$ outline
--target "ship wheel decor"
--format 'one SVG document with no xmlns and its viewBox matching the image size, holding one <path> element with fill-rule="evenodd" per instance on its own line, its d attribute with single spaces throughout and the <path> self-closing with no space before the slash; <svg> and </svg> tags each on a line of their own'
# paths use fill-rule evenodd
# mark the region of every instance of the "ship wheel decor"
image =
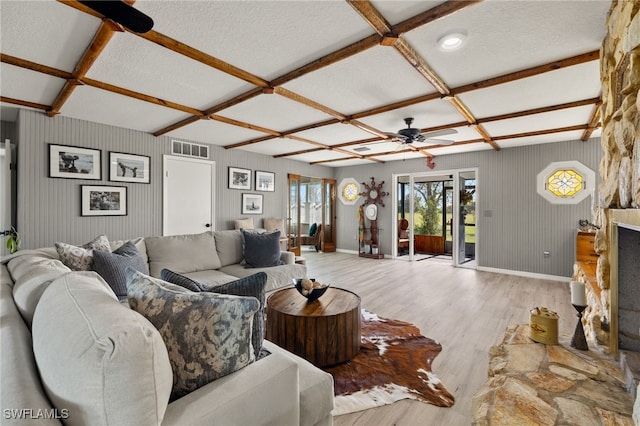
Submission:
<svg viewBox="0 0 640 426">
<path fill-rule="evenodd" d="M 385 207 L 385 205 L 381 198 L 385 196 L 389 195 L 389 193 L 381 190 L 383 185 L 384 185 L 384 181 L 382 181 L 378 184 L 375 183 L 374 177 L 371 177 L 370 185 L 362 181 L 362 185 L 366 189 L 358 195 L 362 196 L 366 198 L 364 205 L 374 204 L 378 204 L 382 207 Z"/>
</svg>

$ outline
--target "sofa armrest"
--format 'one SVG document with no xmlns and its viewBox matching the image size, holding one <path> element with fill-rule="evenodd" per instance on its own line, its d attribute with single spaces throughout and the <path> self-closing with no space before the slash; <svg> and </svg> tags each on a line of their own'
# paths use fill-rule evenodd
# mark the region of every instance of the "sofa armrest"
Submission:
<svg viewBox="0 0 640 426">
<path fill-rule="evenodd" d="M 295 262 L 295 253 L 287 251 L 281 251 L 281 260 L 286 264 L 294 264 Z"/>
<path fill-rule="evenodd" d="M 229 375 L 208 384 L 169 404 L 162 422 L 163 425 L 212 424 L 239 425 L 298 425 L 300 418 L 298 371 L 298 363 L 279 353 L 271 354 Z"/>
<path fill-rule="evenodd" d="M 19 417 L 39 412 L 51 413 L 55 412 L 42 387 L 33 353 L 31 334 L 27 326 L 23 321 L 12 299 L 12 291 L 9 274 L 4 265 L 0 265 L 0 312 L 2 312 L 2 326 L 0 330 L 0 372 L 0 406 L 3 411 L 1 424 L 6 425 L 24 425 L 28 423 L 28 417 Z M 62 425 L 61 420 L 43 417 L 30 422 L 43 426 L 54 425 Z M 61 416 L 69 415 L 68 410 L 63 412 L 61 406 L 57 413 Z"/>
</svg>

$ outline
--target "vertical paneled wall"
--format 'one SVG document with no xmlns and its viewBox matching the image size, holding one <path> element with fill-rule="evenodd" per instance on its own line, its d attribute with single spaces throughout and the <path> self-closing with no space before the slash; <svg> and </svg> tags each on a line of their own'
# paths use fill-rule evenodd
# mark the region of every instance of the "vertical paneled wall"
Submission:
<svg viewBox="0 0 640 426">
<path fill-rule="evenodd" d="M 161 232 L 162 216 L 161 208 L 162 196 L 161 176 L 162 158 L 165 147 L 163 141 L 145 133 L 58 116 L 50 118 L 38 112 L 21 110 L 19 118 L 18 176 L 18 228 L 22 236 L 24 248 L 50 246 L 56 241 L 64 241 L 81 245 L 102 232 L 112 239 L 121 239 L 143 235 L 153 235 Z M 48 147 L 49 143 L 97 149 L 101 150 L 102 180 L 48 178 Z M 81 188 L 83 184 L 126 186 L 128 193 L 128 214 L 124 216 L 96 217 L 81 217 Z M 108 182 L 108 155 L 109 151 L 122 152 L 150 156 L 150 184 Z"/>
<path fill-rule="evenodd" d="M 18 161 L 18 227 L 23 239 L 23 248 L 50 246 L 56 241 L 81 244 L 101 233 L 105 234 L 111 239 L 123 239 L 138 236 L 160 235 L 162 231 L 162 155 L 170 153 L 170 137 L 157 138 L 147 133 L 58 116 L 50 118 L 39 112 L 21 110 L 19 114 L 17 134 L 19 140 Z M 228 166 L 275 172 L 276 176 L 276 192 L 264 192 L 264 215 L 255 216 L 256 226 L 262 226 L 262 217 L 285 217 L 287 201 L 287 172 L 323 177 L 333 177 L 333 169 L 236 150 L 229 150 L 216 146 L 211 146 L 210 159 L 216 162 L 216 229 L 229 229 L 233 227 L 233 220 L 241 217 L 241 195 L 244 191 L 228 189 L 227 180 Z M 102 180 L 60 179 L 48 177 L 48 143 L 78 146 L 102 150 Z M 117 217 L 81 217 L 80 212 L 80 188 L 82 184 L 127 186 L 128 190 L 128 215 Z M 151 156 L 151 184 L 139 184 L 108 181 L 107 157 L 109 151 L 113 151 Z M 252 191 L 254 186 L 252 174 Z"/>
<path fill-rule="evenodd" d="M 504 149 L 500 151 L 486 151 L 436 157 L 436 168 L 431 170 L 426 167 L 424 160 L 412 160 L 392 162 L 377 166 L 362 166 L 337 169 L 336 176 L 338 183 L 344 178 L 351 177 L 360 182 L 368 182 L 372 175 L 378 181 L 385 180 L 384 190 L 392 192 L 392 175 L 478 167 L 478 210 L 477 225 L 478 245 L 476 253 L 479 266 L 557 276 L 571 277 L 575 253 L 575 234 L 579 219 L 591 219 L 591 196 L 576 205 L 553 205 L 536 193 L 536 175 L 550 163 L 556 161 L 577 160 L 596 172 L 602 154 L 597 137 L 586 142 L 574 141 Z M 338 202 L 338 248 L 357 251 L 356 235 L 358 226 L 356 211 L 358 204 L 349 207 Z M 392 200 L 390 196 L 385 198 L 386 207 L 379 209 L 378 223 L 383 230 L 380 235 L 382 252 L 390 254 L 392 245 L 392 222 L 395 216 L 392 210 Z M 549 251 L 551 255 L 547 258 L 543 256 L 543 251 Z M 357 203 L 365 201 L 361 197 Z"/>
</svg>

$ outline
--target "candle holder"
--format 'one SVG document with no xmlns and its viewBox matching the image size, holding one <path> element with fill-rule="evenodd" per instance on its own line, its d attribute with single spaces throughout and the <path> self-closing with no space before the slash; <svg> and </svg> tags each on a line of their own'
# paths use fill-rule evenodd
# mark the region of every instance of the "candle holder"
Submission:
<svg viewBox="0 0 640 426">
<path fill-rule="evenodd" d="M 580 350 L 589 350 L 586 339 L 582 322 L 582 314 L 586 307 L 586 306 L 571 304 L 576 309 L 577 313 L 578 320 L 571 342 L 571 347 Z"/>
</svg>

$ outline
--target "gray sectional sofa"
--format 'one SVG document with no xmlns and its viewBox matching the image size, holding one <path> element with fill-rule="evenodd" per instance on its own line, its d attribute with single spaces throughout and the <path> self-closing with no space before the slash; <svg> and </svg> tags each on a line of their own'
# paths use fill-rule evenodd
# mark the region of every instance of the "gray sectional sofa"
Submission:
<svg viewBox="0 0 640 426">
<path fill-rule="evenodd" d="M 23 424 L 196 425 L 332 425 L 333 381 L 331 376 L 302 359 L 267 341 L 262 345 L 270 354 L 236 371 L 171 402 L 172 372 L 165 345 L 160 334 L 146 318 L 119 301 L 113 291 L 100 275 L 92 271 L 72 271 L 61 262 L 54 247 L 19 252 L 3 261 L 1 268 L 0 297 L 1 315 L 0 340 L 1 376 L 0 399 L 3 424 Z M 242 240 L 240 231 L 218 231 L 188 236 L 139 238 L 132 240 L 149 266 L 150 275 L 157 276 L 162 268 L 167 268 L 202 282 L 223 283 L 260 271 L 267 273 L 267 291 L 290 285 L 292 277 L 305 276 L 305 267 L 294 263 L 292 253 L 282 253 L 286 264 L 269 268 L 245 269 L 242 265 Z M 114 250 L 125 242 L 111 242 Z"/>
</svg>

